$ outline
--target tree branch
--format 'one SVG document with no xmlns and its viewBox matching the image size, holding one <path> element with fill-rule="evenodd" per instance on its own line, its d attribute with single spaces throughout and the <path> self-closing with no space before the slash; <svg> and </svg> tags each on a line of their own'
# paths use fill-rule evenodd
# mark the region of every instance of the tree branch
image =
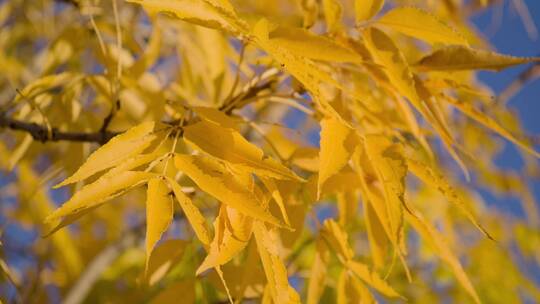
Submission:
<svg viewBox="0 0 540 304">
<path fill-rule="evenodd" d="M 109 141 L 113 137 L 121 133 L 118 132 L 110 132 L 103 130 L 104 131 L 90 133 L 86 132 L 66 132 L 60 131 L 56 128 L 53 127 L 50 135 L 46 127 L 35 123 L 30 123 L 10 118 L 0 113 L 0 129 L 4 128 L 19 131 L 23 131 L 30 134 L 34 139 L 42 142 L 51 141 L 63 141 L 86 142 L 93 142 L 103 144 Z"/>
<path fill-rule="evenodd" d="M 499 94 L 498 101 L 503 104 L 505 104 L 523 88 L 527 83 L 532 81 L 540 77 L 540 64 L 534 64 L 520 74 L 517 79 L 516 79 L 509 85 Z"/>
</svg>

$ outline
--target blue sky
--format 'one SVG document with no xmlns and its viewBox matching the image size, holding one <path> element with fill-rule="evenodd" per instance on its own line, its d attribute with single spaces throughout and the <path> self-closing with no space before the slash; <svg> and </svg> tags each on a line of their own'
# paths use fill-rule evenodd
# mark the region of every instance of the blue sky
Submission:
<svg viewBox="0 0 540 304">
<path fill-rule="evenodd" d="M 472 19 L 480 32 L 485 34 L 487 39 L 498 52 L 517 56 L 540 56 L 540 37 L 534 40 L 529 37 L 521 19 L 517 13 L 508 3 L 513 1 L 506 1 L 499 27 L 494 30 L 492 24 L 493 18 L 497 13 L 496 9 L 490 9 Z M 507 103 L 509 108 L 516 111 L 522 120 L 522 124 L 529 134 L 536 135 L 540 134 L 540 79 L 529 83 Z M 479 78 L 498 94 L 528 66 L 519 66 L 499 73 L 481 72 Z M 505 168 L 520 168 L 523 164 L 515 148 L 509 144 L 498 159 L 498 164 Z M 482 191 L 483 196 L 490 202 L 496 205 L 503 210 L 517 214 L 523 213 L 518 206 L 519 202 L 515 199 L 509 198 L 495 198 L 487 191 Z M 540 0 L 524 0 L 536 25 L 540 27 Z M 536 199 L 540 202 L 540 182 L 536 181 L 533 185 Z"/>
</svg>

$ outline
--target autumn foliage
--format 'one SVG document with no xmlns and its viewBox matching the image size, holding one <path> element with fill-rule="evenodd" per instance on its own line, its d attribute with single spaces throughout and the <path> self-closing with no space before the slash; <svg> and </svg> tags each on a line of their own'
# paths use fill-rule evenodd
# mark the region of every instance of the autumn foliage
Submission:
<svg viewBox="0 0 540 304">
<path fill-rule="evenodd" d="M 3 231 L 0 264 L 3 301 L 21 303 L 61 302 L 70 303 L 305 303 L 495 303 L 540 302 L 538 282 L 523 268 L 540 266 L 540 215 L 527 181 L 538 176 L 538 153 L 533 144 L 534 138 L 521 129 L 519 119 L 475 77 L 478 70 L 497 71 L 517 65 L 539 62 L 540 58 L 522 58 L 494 52 L 469 23 L 471 11 L 481 10 L 497 1 L 269 0 L 230 0 L 31 1 L 3 1 L 0 7 L 0 95 L 0 166 L 5 174 L 0 180 Z M 527 218 L 518 218 L 487 206 L 477 191 L 485 186 L 494 194 L 519 197 Z M 527 170 L 502 170 L 493 162 L 506 142 L 519 148 Z M 20 241 L 26 233 L 33 235 L 31 243 Z"/>
</svg>

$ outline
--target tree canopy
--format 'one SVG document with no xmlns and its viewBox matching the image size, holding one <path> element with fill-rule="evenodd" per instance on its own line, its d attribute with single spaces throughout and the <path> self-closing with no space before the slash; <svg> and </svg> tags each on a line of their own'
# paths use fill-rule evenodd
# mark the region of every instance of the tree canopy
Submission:
<svg viewBox="0 0 540 304">
<path fill-rule="evenodd" d="M 529 182 L 539 177 L 537 138 L 523 130 L 518 117 L 505 103 L 522 83 L 537 75 L 540 58 L 497 53 L 470 21 L 471 16 L 501 1 L 423 0 L 110 0 L 13 0 L 0 2 L 0 170 L 1 235 L 0 260 L 0 298 L 8 303 L 301 303 L 499 303 L 540 302 L 540 290 L 534 272 L 540 265 L 540 214 Z M 499 97 L 477 79 L 478 71 L 496 72 L 525 63 L 531 67 Z M 492 194 L 518 197 L 526 214 L 524 219 L 487 206 L 479 191 L 479 186 L 489 188 Z M 507 143 L 517 147 L 525 165 L 523 170 L 499 168 L 495 160 Z M 511 1 L 519 10 L 527 12 L 522 0 Z"/>
</svg>

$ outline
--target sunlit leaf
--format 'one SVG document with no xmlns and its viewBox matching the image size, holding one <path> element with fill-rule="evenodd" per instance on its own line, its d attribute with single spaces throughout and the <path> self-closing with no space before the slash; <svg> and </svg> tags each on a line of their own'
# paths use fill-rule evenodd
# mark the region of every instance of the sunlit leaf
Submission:
<svg viewBox="0 0 540 304">
<path fill-rule="evenodd" d="M 156 244 L 161 238 L 162 234 L 167 230 L 173 218 L 173 208 L 172 199 L 169 194 L 169 190 L 167 185 L 162 178 L 153 178 L 148 181 L 146 209 L 146 256 L 147 254 L 146 263 L 146 269 L 148 269 L 148 264 L 154 248 Z"/>
<path fill-rule="evenodd" d="M 83 165 L 71 176 L 59 184 L 55 186 L 56 188 L 80 181 L 89 177 L 101 171 L 115 166 L 124 160 L 130 158 L 139 154 L 148 147 L 155 137 L 151 133 L 154 128 L 154 122 L 145 122 L 128 130 L 128 131 L 113 138 L 106 144 L 101 147 L 91 154 Z"/>
<path fill-rule="evenodd" d="M 459 32 L 442 21 L 433 15 L 423 10 L 412 7 L 401 7 L 390 10 L 376 22 L 389 27 L 404 34 L 423 40 L 432 44 L 441 43 L 445 44 L 468 45 L 466 39 Z"/>
<path fill-rule="evenodd" d="M 486 70 L 499 71 L 512 66 L 533 62 L 539 62 L 540 58 L 534 57 L 517 57 L 499 54 L 491 51 L 470 48 L 463 46 L 449 46 L 440 49 L 422 58 L 416 65 L 420 70 L 435 71 L 448 71 L 471 70 Z"/>
</svg>

